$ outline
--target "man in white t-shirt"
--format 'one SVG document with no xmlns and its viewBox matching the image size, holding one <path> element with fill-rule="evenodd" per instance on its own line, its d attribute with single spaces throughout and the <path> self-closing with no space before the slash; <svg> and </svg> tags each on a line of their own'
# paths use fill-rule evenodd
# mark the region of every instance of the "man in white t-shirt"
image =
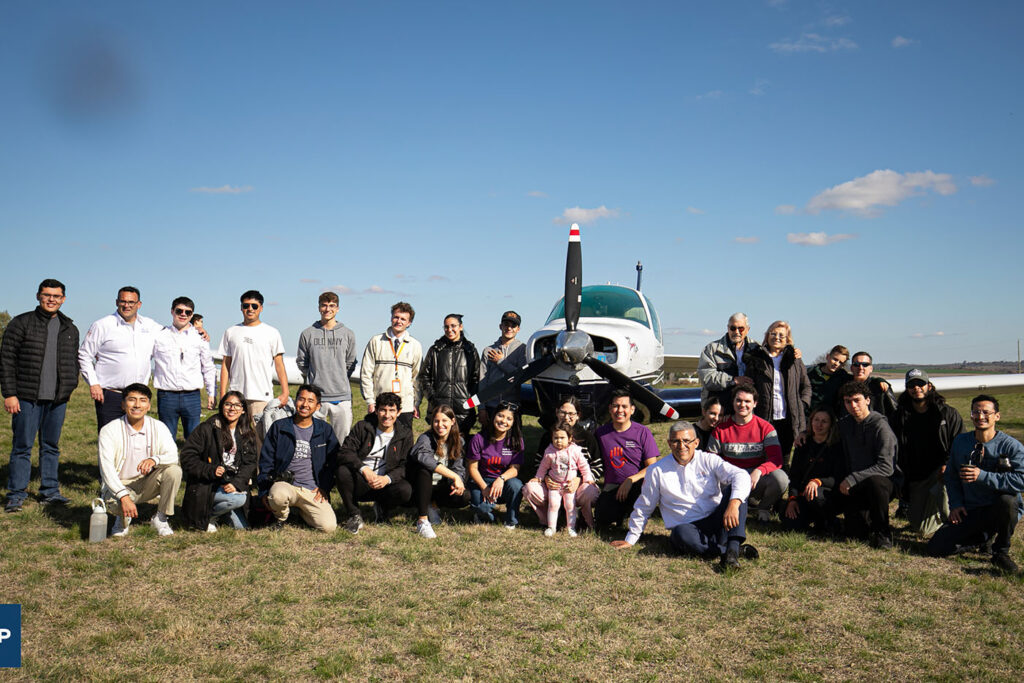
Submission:
<svg viewBox="0 0 1024 683">
<path fill-rule="evenodd" d="M 230 389 L 240 391 L 245 397 L 254 418 L 261 414 L 273 395 L 273 377 L 275 372 L 281 387 L 281 392 L 278 397 L 282 404 L 288 403 L 289 395 L 288 379 L 283 360 L 284 346 L 279 330 L 259 320 L 265 298 L 259 291 L 249 290 L 240 296 L 243 322 L 227 329 L 224 333 L 219 350 L 222 357 L 220 392 L 222 398 Z"/>
</svg>

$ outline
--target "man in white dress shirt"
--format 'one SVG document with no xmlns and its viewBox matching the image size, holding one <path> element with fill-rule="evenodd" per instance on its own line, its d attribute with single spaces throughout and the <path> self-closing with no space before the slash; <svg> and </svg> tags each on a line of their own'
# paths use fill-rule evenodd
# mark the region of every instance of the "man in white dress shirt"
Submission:
<svg viewBox="0 0 1024 683">
<path fill-rule="evenodd" d="M 127 285 L 118 291 L 115 312 L 96 321 L 91 325 L 78 353 L 79 368 L 90 389 L 90 393 L 95 403 L 98 430 L 108 423 L 124 415 L 121 405 L 124 388 L 134 383 L 149 384 L 153 351 L 156 335 L 164 327 L 153 320 L 138 314 L 141 304 L 139 289 Z"/>
<path fill-rule="evenodd" d="M 625 540 L 612 541 L 611 545 L 619 549 L 631 547 L 638 541 L 655 507 L 659 507 L 673 548 L 684 554 L 693 554 L 709 558 L 720 557 L 723 569 L 739 568 L 738 558 L 756 559 L 759 551 L 745 542 L 746 500 L 750 491 L 750 477 L 745 471 L 724 461 L 717 455 L 696 450 L 698 439 L 692 423 L 676 422 L 670 427 L 668 442 L 671 453 L 648 467 L 641 494 L 629 519 L 629 530 Z"/>
<path fill-rule="evenodd" d="M 172 304 L 172 324 L 163 328 L 157 335 L 153 352 L 154 366 L 154 385 L 157 390 L 157 405 L 160 421 L 167 426 L 172 436 L 176 435 L 179 417 L 183 428 L 183 436 L 186 440 L 199 423 L 201 418 L 201 400 L 200 389 L 205 385 L 207 396 L 206 406 L 208 410 L 214 408 L 216 372 L 209 343 L 189 322 L 196 306 L 189 297 L 177 297 Z"/>
</svg>

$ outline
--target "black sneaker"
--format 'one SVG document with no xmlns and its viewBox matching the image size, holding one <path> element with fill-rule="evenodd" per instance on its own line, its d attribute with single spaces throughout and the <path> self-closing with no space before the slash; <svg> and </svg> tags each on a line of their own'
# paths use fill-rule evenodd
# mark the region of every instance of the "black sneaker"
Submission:
<svg viewBox="0 0 1024 683">
<path fill-rule="evenodd" d="M 374 524 L 383 524 L 388 522 L 390 518 L 390 511 L 382 504 L 376 501 L 373 508 L 374 512 Z"/>
<path fill-rule="evenodd" d="M 279 532 L 283 530 L 286 524 L 286 520 L 280 520 L 275 518 L 274 520 L 268 527 L 271 531 L 275 532 Z"/>
<path fill-rule="evenodd" d="M 744 559 L 751 560 L 755 560 L 759 559 L 759 552 L 754 546 L 745 543 L 740 546 L 740 554 Z"/>
<path fill-rule="evenodd" d="M 739 555 L 738 550 L 728 549 L 721 559 L 721 566 L 722 570 L 738 570 L 740 566 L 738 559 Z"/>
<path fill-rule="evenodd" d="M 8 499 L 4 508 L 5 512 L 10 513 L 14 513 L 21 512 L 23 507 L 23 501 L 19 499 Z"/>
<path fill-rule="evenodd" d="M 360 514 L 357 513 L 350 516 L 346 521 L 344 525 L 346 530 L 353 534 L 357 534 L 364 526 L 363 520 Z"/>
<path fill-rule="evenodd" d="M 45 497 L 40 500 L 40 503 L 44 505 L 66 505 L 70 503 L 70 499 L 58 493 Z"/>
<path fill-rule="evenodd" d="M 872 548 L 883 550 L 889 550 L 893 548 L 893 542 L 890 534 L 888 534 L 877 532 L 872 532 L 869 536 L 869 543 Z"/>
<path fill-rule="evenodd" d="M 992 555 L 992 562 L 995 567 L 1003 573 L 1015 575 L 1019 573 L 1019 567 L 1005 551 Z"/>
</svg>

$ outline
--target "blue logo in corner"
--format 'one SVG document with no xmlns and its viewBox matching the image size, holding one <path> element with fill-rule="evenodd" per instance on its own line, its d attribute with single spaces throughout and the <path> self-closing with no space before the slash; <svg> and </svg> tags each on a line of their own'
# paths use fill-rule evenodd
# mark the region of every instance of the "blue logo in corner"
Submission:
<svg viewBox="0 0 1024 683">
<path fill-rule="evenodd" d="M 5 604 L 0 606 L 0 668 L 21 668 L 21 604 Z"/>
</svg>

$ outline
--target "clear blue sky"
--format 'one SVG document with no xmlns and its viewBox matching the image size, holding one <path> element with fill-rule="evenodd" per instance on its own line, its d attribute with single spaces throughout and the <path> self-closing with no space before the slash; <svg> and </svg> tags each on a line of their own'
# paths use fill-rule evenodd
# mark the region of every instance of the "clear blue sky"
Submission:
<svg viewBox="0 0 1024 683">
<path fill-rule="evenodd" d="M 39 279 L 56 276 L 70 287 L 64 310 L 83 328 L 112 309 L 117 287 L 131 283 L 142 289 L 143 313 L 167 322 L 171 298 L 184 293 L 195 299 L 216 341 L 225 327 L 240 320 L 237 296 L 256 287 L 268 297 L 264 320 L 280 328 L 291 353 L 302 328 L 317 318 L 316 297 L 326 287 L 343 291 L 341 317 L 362 343 L 387 325 L 389 304 L 404 298 L 418 309 L 412 333 L 426 343 L 440 336 L 444 313 L 465 313 L 467 336 L 481 346 L 494 339 L 501 310 L 513 307 L 524 316 L 524 336 L 537 329 L 562 291 L 568 216 L 582 218 L 585 283 L 634 282 L 636 260 L 644 263 L 644 289 L 660 310 L 668 353 L 697 353 L 737 309 L 748 312 L 757 337 L 774 318 L 791 320 L 798 345 L 812 357 L 836 343 L 870 350 L 881 361 L 929 362 L 1010 359 L 1023 332 L 1020 316 L 1020 221 L 1024 7 L 1017 2 L 757 2 L 175 2 L 5 2 L 0 5 L 0 222 L 4 237 L 1 310 L 28 311 Z"/>
</svg>

